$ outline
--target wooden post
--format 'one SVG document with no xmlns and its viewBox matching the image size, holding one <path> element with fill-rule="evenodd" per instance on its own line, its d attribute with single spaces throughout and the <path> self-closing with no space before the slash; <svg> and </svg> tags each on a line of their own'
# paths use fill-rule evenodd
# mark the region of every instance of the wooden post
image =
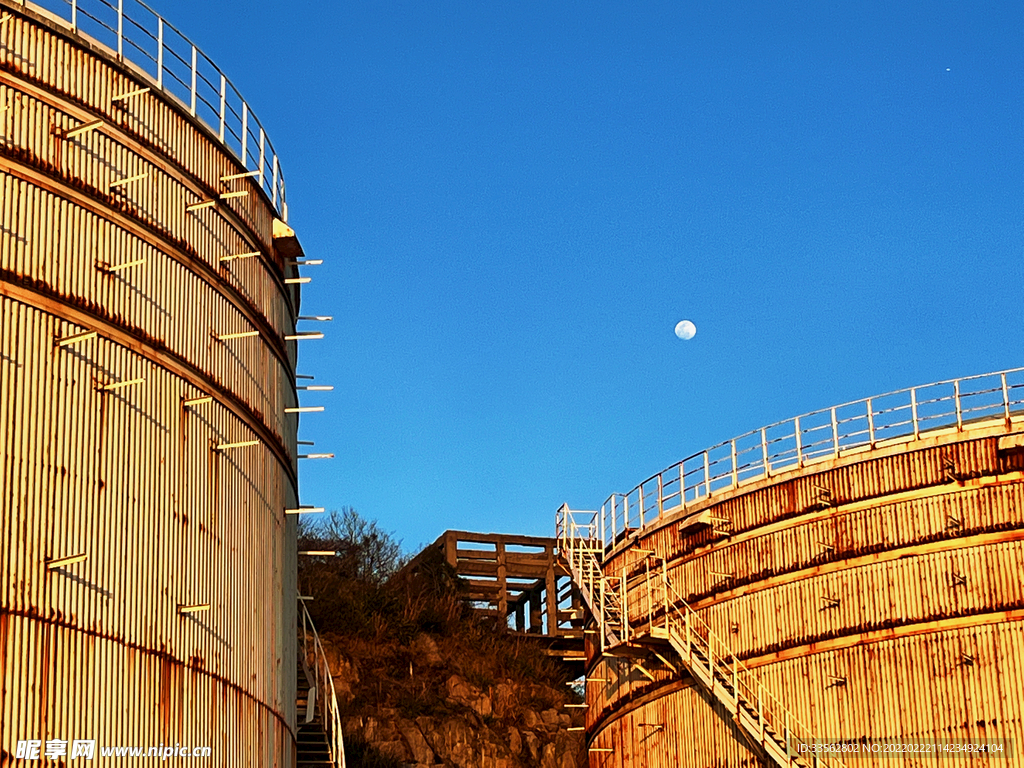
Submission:
<svg viewBox="0 0 1024 768">
<path fill-rule="evenodd" d="M 557 584 L 555 574 L 554 549 L 552 545 L 548 544 L 545 548 L 545 552 L 547 556 L 547 569 L 545 579 L 545 591 L 547 603 L 547 629 L 546 634 L 553 637 L 557 632 L 557 605 L 558 601 L 557 590 Z"/>
<path fill-rule="evenodd" d="M 445 560 L 447 564 L 454 568 L 457 566 L 457 540 L 453 532 L 449 531 L 444 534 L 444 545 L 443 545 Z"/>
<path fill-rule="evenodd" d="M 497 605 L 499 620 L 496 624 L 496 629 L 503 632 L 507 627 L 508 605 L 507 594 L 507 575 L 505 551 L 505 543 L 503 539 L 498 539 L 495 543 L 496 560 L 497 568 L 497 578 L 498 600 Z"/>
<path fill-rule="evenodd" d="M 540 589 L 536 589 L 530 592 L 529 603 L 530 601 L 530 612 L 528 633 L 533 634 L 543 634 L 542 617 L 542 597 Z"/>
</svg>

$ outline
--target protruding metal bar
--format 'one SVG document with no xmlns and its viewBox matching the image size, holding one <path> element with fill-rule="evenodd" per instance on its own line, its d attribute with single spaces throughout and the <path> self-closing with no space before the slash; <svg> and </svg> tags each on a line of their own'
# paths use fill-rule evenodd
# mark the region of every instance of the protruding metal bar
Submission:
<svg viewBox="0 0 1024 768">
<path fill-rule="evenodd" d="M 230 340 L 234 339 L 243 338 L 255 337 L 260 335 L 260 331 L 250 331 L 231 333 L 216 335 L 215 338 L 220 341 Z"/>
<path fill-rule="evenodd" d="M 304 259 L 302 260 L 290 260 L 286 263 L 291 266 L 318 266 L 323 264 L 323 259 Z"/>
<path fill-rule="evenodd" d="M 100 391 L 113 391 L 141 384 L 145 382 L 145 378 L 139 378 L 111 383 L 100 387 Z"/>
<path fill-rule="evenodd" d="M 239 191 L 235 191 L 223 193 L 219 195 L 219 199 L 224 200 L 246 197 L 249 195 L 249 190 L 241 190 Z"/>
<path fill-rule="evenodd" d="M 297 277 L 295 278 L 287 278 L 282 281 L 286 284 L 306 284 L 311 282 L 311 277 Z"/>
<path fill-rule="evenodd" d="M 151 87 L 147 86 L 130 90 L 112 97 L 110 101 L 114 102 L 125 101 L 145 94 L 151 92 Z"/>
<path fill-rule="evenodd" d="M 179 604 L 177 610 L 180 615 L 184 615 L 189 614 L 207 611 L 211 609 L 211 604 L 207 603 L 195 604 L 187 605 Z"/>
<path fill-rule="evenodd" d="M 310 380 L 314 380 L 315 377 L 311 375 L 295 374 L 295 378 L 298 379 Z"/>
<path fill-rule="evenodd" d="M 331 459 L 335 458 L 335 453 L 315 453 L 313 454 L 301 454 L 296 457 L 302 459 Z"/>
<path fill-rule="evenodd" d="M 248 171 L 240 173 L 225 175 L 221 176 L 219 179 L 222 183 L 244 178 L 254 177 L 258 175 L 259 171 L 255 170 L 253 171 Z"/>
<path fill-rule="evenodd" d="M 140 174 L 128 177 L 109 183 L 108 190 L 124 186 L 131 183 L 147 178 L 149 176 L 149 172 L 147 171 Z"/>
<path fill-rule="evenodd" d="M 322 412 L 326 409 L 322 406 L 308 406 L 304 407 L 286 407 L 284 410 L 285 413 L 301 413 Z"/>
<path fill-rule="evenodd" d="M 99 119 L 83 124 L 66 132 L 63 136 L 67 139 L 71 139 L 93 130 L 103 125 L 103 120 Z"/>
<path fill-rule="evenodd" d="M 190 398 L 183 400 L 183 405 L 187 407 L 192 407 L 213 402 L 213 396 L 201 396 L 194 398 Z"/>
<path fill-rule="evenodd" d="M 288 341 L 310 339 L 324 339 L 324 334 L 320 332 L 309 332 L 307 333 L 299 333 L 287 335 L 283 338 Z"/>
<path fill-rule="evenodd" d="M 250 441 L 245 441 L 230 443 L 221 443 L 216 446 L 216 450 L 223 451 L 246 447 L 256 446 L 262 443 L 258 440 L 248 440 Z"/>
<path fill-rule="evenodd" d="M 203 200 L 196 203 L 190 204 L 186 206 L 186 212 L 194 212 L 206 208 L 212 207 L 216 205 L 216 200 Z"/>
<path fill-rule="evenodd" d="M 333 321 L 333 316 L 300 316 L 296 319 L 300 320 L 313 321 Z"/>
<path fill-rule="evenodd" d="M 286 514 L 313 514 L 326 512 L 324 507 L 299 507 L 297 508 L 289 508 L 284 510 Z"/>
<path fill-rule="evenodd" d="M 306 386 L 297 386 L 296 389 L 298 390 L 313 391 L 334 391 L 334 385 L 308 385 Z"/>
<path fill-rule="evenodd" d="M 243 253 L 219 257 L 219 262 L 224 263 L 235 260 L 246 259 L 261 256 L 261 251 L 252 251 Z"/>
<path fill-rule="evenodd" d="M 59 558 L 47 561 L 46 566 L 48 570 L 53 570 L 57 568 L 85 561 L 89 555 L 84 553 L 62 558 Z"/>
<path fill-rule="evenodd" d="M 315 445 L 315 441 L 308 441 L 298 440 L 296 441 L 298 445 L 304 445 L 311 446 Z"/>
<path fill-rule="evenodd" d="M 60 339 L 57 339 L 56 344 L 57 347 L 64 347 L 76 344 L 98 336 L 98 332 L 94 331 L 88 331 L 80 333 Z"/>
<path fill-rule="evenodd" d="M 134 260 L 116 265 L 104 265 L 100 267 L 102 271 L 110 273 L 115 273 L 129 269 L 146 263 L 146 259 L 144 258 Z"/>
<path fill-rule="evenodd" d="M 303 551 L 299 551 L 298 555 L 317 556 L 336 556 L 339 554 L 335 551 L 321 550 L 307 550 Z"/>
</svg>

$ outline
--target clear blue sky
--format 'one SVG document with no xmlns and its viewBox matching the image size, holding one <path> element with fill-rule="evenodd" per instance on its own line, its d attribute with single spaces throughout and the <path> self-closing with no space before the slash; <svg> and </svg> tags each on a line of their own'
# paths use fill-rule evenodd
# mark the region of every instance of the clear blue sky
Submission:
<svg viewBox="0 0 1024 768">
<path fill-rule="evenodd" d="M 1019 2 L 681 2 L 651 3 L 442 1 L 288 4 L 246 0 L 152 2 L 222 66 L 260 115 L 283 160 L 292 220 L 308 255 L 326 260 L 304 292 L 303 310 L 335 315 L 326 340 L 304 344 L 300 371 L 337 386 L 334 394 L 303 397 L 328 411 L 303 417 L 301 434 L 338 458 L 302 466 L 302 501 L 331 508 L 350 505 L 415 547 L 452 528 L 551 534 L 556 507 L 593 508 L 680 458 L 741 432 L 816 408 L 937 379 L 1024 365 L 1021 352 L 1024 185 L 1024 6 Z M 680 342 L 672 328 L 683 317 L 698 324 L 696 339 Z"/>
</svg>

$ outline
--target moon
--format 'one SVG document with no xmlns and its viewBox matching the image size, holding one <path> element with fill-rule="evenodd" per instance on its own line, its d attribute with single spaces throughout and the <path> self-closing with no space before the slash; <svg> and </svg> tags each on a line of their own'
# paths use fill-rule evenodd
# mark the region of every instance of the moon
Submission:
<svg viewBox="0 0 1024 768">
<path fill-rule="evenodd" d="M 674 331 L 677 337 L 682 340 L 690 340 L 696 335 L 697 329 L 694 323 L 689 320 L 683 320 L 676 324 Z"/>
</svg>

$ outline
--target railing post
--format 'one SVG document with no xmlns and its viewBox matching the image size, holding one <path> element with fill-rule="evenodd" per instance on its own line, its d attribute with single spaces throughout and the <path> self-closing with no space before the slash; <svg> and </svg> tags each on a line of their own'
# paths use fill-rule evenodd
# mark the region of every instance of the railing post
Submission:
<svg viewBox="0 0 1024 768">
<path fill-rule="evenodd" d="M 645 577 L 647 592 L 648 632 L 650 633 L 654 623 L 653 618 L 654 611 L 653 606 L 653 596 L 651 586 L 650 561 L 650 556 L 645 556 Z"/>
<path fill-rule="evenodd" d="M 736 715 L 739 711 L 739 698 L 738 677 L 737 660 L 735 652 L 732 657 L 732 677 L 733 691 L 736 707 Z"/>
<path fill-rule="evenodd" d="M 628 642 L 630 638 L 629 634 L 630 632 L 627 598 L 626 571 L 624 565 L 620 572 L 620 600 L 621 620 L 623 636 L 621 641 Z"/>
<path fill-rule="evenodd" d="M 606 545 L 605 537 L 606 533 L 604 507 L 602 507 L 599 523 L 599 543 L 603 553 L 604 548 Z M 612 497 L 612 509 L 614 509 L 614 494 Z"/>
<path fill-rule="evenodd" d="M 873 420 L 872 398 L 868 398 L 866 402 L 869 439 L 869 445 L 873 448 L 875 444 L 875 436 Z"/>
<path fill-rule="evenodd" d="M 190 98 L 190 112 L 192 116 L 196 116 L 197 94 L 197 49 L 195 45 L 191 45 L 191 75 Z"/>
<path fill-rule="evenodd" d="M 731 442 L 732 484 L 734 488 L 738 486 L 738 462 L 736 444 L 735 438 Z"/>
<path fill-rule="evenodd" d="M 692 659 L 692 646 L 691 637 L 690 614 L 688 607 L 687 607 L 684 614 L 685 620 L 685 646 L 687 654 L 687 662 L 689 663 Z"/>
<path fill-rule="evenodd" d="M 686 495 L 685 475 L 684 462 L 679 462 L 679 468 L 680 501 L 681 507 L 685 509 L 686 505 Z"/>
<path fill-rule="evenodd" d="M 220 94 L 219 117 L 219 138 L 222 144 L 225 138 L 226 106 L 226 77 L 222 72 L 220 80 Z"/>
<path fill-rule="evenodd" d="M 78 0 L 71 0 L 71 26 L 73 31 L 77 32 L 77 4 Z"/>
<path fill-rule="evenodd" d="M 659 472 L 657 483 L 658 489 L 658 518 L 662 517 L 664 512 L 664 503 L 663 492 L 664 490 L 662 476 Z"/>
<path fill-rule="evenodd" d="M 642 529 L 644 525 L 645 506 L 644 503 L 644 489 L 642 484 L 640 484 L 638 492 L 639 514 L 638 525 L 638 529 Z"/>
<path fill-rule="evenodd" d="M 711 495 L 710 480 L 709 456 L 707 451 L 704 451 L 703 455 L 704 467 L 704 474 L 705 496 L 709 499 Z"/>
<path fill-rule="evenodd" d="M 1011 419 L 1006 374 L 1004 371 L 1001 375 L 1001 384 L 1003 400 L 1004 414 L 1005 422 L 1008 429 L 1011 425 Z"/>
<path fill-rule="evenodd" d="M 124 16 L 123 7 L 123 0 L 118 0 L 117 13 L 117 55 L 119 61 L 123 61 L 123 20 Z"/>
<path fill-rule="evenodd" d="M 766 478 L 770 476 L 770 470 L 766 434 L 766 430 L 763 426 L 760 431 L 761 433 L 762 458 L 763 462 L 763 473 Z"/>
<path fill-rule="evenodd" d="M 276 209 L 278 202 L 278 177 L 279 173 L 278 164 L 278 158 L 275 152 L 273 157 L 272 166 L 272 182 L 273 186 L 272 193 L 272 203 Z"/>
<path fill-rule="evenodd" d="M 912 416 L 913 430 L 915 439 L 918 439 L 920 434 L 918 416 L 916 392 L 916 388 L 912 388 L 910 391 L 911 397 Z"/>
<path fill-rule="evenodd" d="M 159 89 L 163 90 L 164 74 L 164 21 L 162 17 L 158 17 L 158 36 L 157 44 L 158 48 L 157 55 L 157 85 Z"/>
<path fill-rule="evenodd" d="M 960 395 L 960 384 L 959 380 L 954 380 L 954 394 L 957 425 L 957 432 L 963 432 L 962 417 L 962 411 Z"/>
<path fill-rule="evenodd" d="M 663 606 L 663 610 L 666 632 L 667 633 L 669 626 L 669 610 L 668 589 L 667 566 L 667 559 L 662 557 L 662 584 Z"/>
<path fill-rule="evenodd" d="M 261 190 L 265 185 L 265 133 L 261 125 L 260 127 L 259 140 L 259 183 Z"/>
<path fill-rule="evenodd" d="M 794 432 L 798 467 L 803 467 L 802 444 L 802 436 L 799 417 L 794 417 Z"/>
<path fill-rule="evenodd" d="M 836 412 L 836 408 L 832 407 L 830 410 L 831 414 L 831 423 L 834 447 L 834 457 L 839 457 L 839 441 L 837 417 Z"/>
<path fill-rule="evenodd" d="M 241 155 L 242 165 L 245 170 L 248 170 L 247 146 L 248 142 L 248 111 L 247 102 L 243 101 L 242 106 Z"/>
</svg>

